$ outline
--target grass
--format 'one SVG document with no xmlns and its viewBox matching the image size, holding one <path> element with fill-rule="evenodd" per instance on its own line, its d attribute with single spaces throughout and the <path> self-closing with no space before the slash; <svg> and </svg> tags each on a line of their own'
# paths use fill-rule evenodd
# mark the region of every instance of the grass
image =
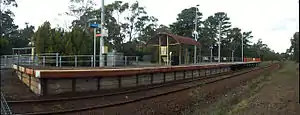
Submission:
<svg viewBox="0 0 300 115">
<path fill-rule="evenodd" d="M 202 92 L 200 88 L 196 89 L 190 94 L 194 100 L 194 102 L 184 110 L 182 111 L 182 115 L 196 115 L 200 114 L 219 115 L 225 115 L 230 114 L 228 115 L 234 114 L 246 108 L 249 102 L 247 101 L 250 101 L 243 98 L 250 97 L 260 90 L 267 82 L 265 82 L 270 80 L 270 76 L 272 76 L 272 72 L 270 71 L 264 71 L 261 75 L 251 81 L 248 82 L 247 85 L 234 89 L 228 93 L 219 100 L 206 109 L 201 109 L 198 105 L 202 104 L 200 103 L 207 100 L 202 100 L 209 94 L 200 93 Z M 263 62 L 258 66 L 264 66 L 271 63 L 272 62 Z"/>
<path fill-rule="evenodd" d="M 296 77 L 293 76 L 298 76 L 297 73 L 299 72 L 298 67 L 299 69 L 299 65 L 295 65 L 295 63 L 291 62 L 286 62 L 279 65 L 281 65 L 279 70 L 274 72 L 272 75 L 264 76 L 265 80 L 261 80 L 260 83 L 255 83 L 250 85 L 251 93 L 250 91 L 249 97 L 243 100 L 237 104 L 232 106 L 232 110 L 231 110 L 227 113 L 230 115 L 238 114 L 241 110 L 242 111 L 247 108 L 250 102 L 255 98 L 255 94 L 265 85 L 267 84 L 271 84 L 272 82 L 276 82 L 273 80 L 277 78 L 274 77 L 280 76 L 282 80 L 283 75 L 285 77 L 284 79 L 292 80 Z M 281 81 L 280 79 L 279 81 Z M 278 80 L 277 81 L 278 83 Z"/>
</svg>

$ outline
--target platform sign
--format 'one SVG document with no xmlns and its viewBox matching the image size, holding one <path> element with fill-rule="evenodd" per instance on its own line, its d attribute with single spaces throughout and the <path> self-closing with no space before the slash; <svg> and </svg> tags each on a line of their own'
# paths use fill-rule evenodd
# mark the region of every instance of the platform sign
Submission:
<svg viewBox="0 0 300 115">
<path fill-rule="evenodd" d="M 106 37 L 108 36 L 108 30 L 106 29 L 102 29 L 102 35 Z"/>
<path fill-rule="evenodd" d="M 102 54 L 104 54 L 108 53 L 108 48 L 109 47 L 105 46 L 100 48 L 102 48 Z"/>
<path fill-rule="evenodd" d="M 165 55 L 163 56 L 167 55 L 167 47 L 165 46 L 160 46 L 161 55 Z"/>
<path fill-rule="evenodd" d="M 90 24 L 90 27 L 93 28 L 100 28 L 102 26 L 99 24 Z"/>
<path fill-rule="evenodd" d="M 96 37 L 100 37 L 102 35 L 100 34 L 96 34 Z"/>
</svg>

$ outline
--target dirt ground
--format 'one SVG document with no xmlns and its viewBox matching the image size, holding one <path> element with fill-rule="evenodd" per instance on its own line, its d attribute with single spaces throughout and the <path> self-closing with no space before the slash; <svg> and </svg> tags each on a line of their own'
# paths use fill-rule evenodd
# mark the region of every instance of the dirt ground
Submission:
<svg viewBox="0 0 300 115">
<path fill-rule="evenodd" d="M 285 62 L 281 64 L 281 65 L 279 70 L 271 72 L 266 72 L 254 79 L 239 87 L 234 88 L 232 90 L 216 99 L 216 101 L 204 108 L 200 108 L 197 104 L 197 100 L 190 106 L 187 109 L 183 110 L 182 114 L 187 115 L 197 115 L 201 114 L 218 115 L 293 115 L 300 114 L 299 93 L 299 65 L 293 62 Z M 197 94 L 199 96 L 199 90 Z"/>
</svg>

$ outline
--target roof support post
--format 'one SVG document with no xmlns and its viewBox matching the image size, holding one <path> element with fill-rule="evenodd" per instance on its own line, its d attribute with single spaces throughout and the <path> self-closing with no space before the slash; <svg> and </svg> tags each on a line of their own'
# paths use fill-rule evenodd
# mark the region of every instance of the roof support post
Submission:
<svg viewBox="0 0 300 115">
<path fill-rule="evenodd" d="M 166 45 L 167 53 L 167 65 L 169 65 L 169 49 L 168 45 L 169 47 L 168 40 L 168 36 L 167 34 L 166 41 L 167 47 Z"/>
<path fill-rule="evenodd" d="M 179 65 L 181 65 L 181 57 L 182 59 L 181 52 L 182 52 L 181 48 L 181 44 L 179 44 Z"/>
<path fill-rule="evenodd" d="M 159 65 L 161 65 L 161 37 L 159 36 L 158 50 L 158 57 Z"/>
</svg>

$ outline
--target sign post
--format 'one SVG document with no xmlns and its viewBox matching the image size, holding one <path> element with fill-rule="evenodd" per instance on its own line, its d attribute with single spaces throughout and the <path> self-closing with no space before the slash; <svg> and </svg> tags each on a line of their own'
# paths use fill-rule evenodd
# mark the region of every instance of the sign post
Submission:
<svg viewBox="0 0 300 115">
<path fill-rule="evenodd" d="M 96 67 L 96 39 L 97 35 L 96 30 L 97 28 L 101 28 L 100 24 L 96 24 L 96 21 L 95 23 L 91 23 L 90 26 L 92 29 L 93 27 L 94 35 L 93 33 L 94 39 L 94 46 L 93 59 L 93 67 Z"/>
</svg>

